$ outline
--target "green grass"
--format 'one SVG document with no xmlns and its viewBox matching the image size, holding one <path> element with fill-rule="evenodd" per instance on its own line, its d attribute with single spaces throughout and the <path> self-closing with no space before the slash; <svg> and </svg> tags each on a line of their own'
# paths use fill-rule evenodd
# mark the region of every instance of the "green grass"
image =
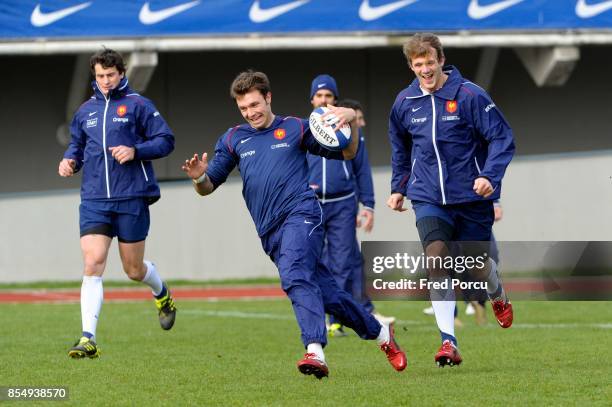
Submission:
<svg viewBox="0 0 612 407">
<path fill-rule="evenodd" d="M 165 280 L 170 287 L 184 286 L 205 287 L 211 286 L 214 287 L 228 285 L 232 286 L 239 285 L 273 284 L 278 285 L 280 280 L 277 278 L 251 278 L 247 279 L 204 280 Z M 42 281 L 22 283 L 0 283 L 0 295 L 2 290 L 29 289 L 61 289 L 80 288 L 82 284 L 82 280 L 75 280 L 73 281 Z M 134 288 L 143 289 L 143 284 L 129 280 L 127 277 L 123 280 L 104 280 L 104 287 L 123 288 Z"/>
<path fill-rule="evenodd" d="M 433 356 L 439 345 L 439 337 L 433 318 L 422 314 L 423 302 L 378 302 L 378 309 L 385 314 L 393 314 L 401 320 L 396 329 L 398 340 L 408 355 L 408 368 L 401 374 L 394 371 L 373 342 L 360 340 L 354 335 L 344 338 L 332 338 L 326 352 L 331 378 L 320 381 L 300 374 L 294 365 L 304 352 L 288 300 L 266 301 L 179 302 L 177 322 L 172 331 L 164 332 L 159 328 L 152 302 L 107 303 L 103 307 L 97 334 L 103 355 L 97 360 L 70 360 L 66 352 L 80 332 L 79 304 L 0 304 L 2 333 L 0 337 L 0 386 L 68 386 L 71 399 L 63 404 L 124 405 L 328 405 L 373 406 L 424 405 L 608 405 L 612 398 L 610 362 L 612 302 L 515 302 L 516 325 L 507 331 L 493 325 L 489 309 L 489 327 L 476 327 L 470 317 L 462 316 L 465 326 L 457 331 L 464 363 L 460 367 L 439 369 L 433 364 Z"/>
</svg>

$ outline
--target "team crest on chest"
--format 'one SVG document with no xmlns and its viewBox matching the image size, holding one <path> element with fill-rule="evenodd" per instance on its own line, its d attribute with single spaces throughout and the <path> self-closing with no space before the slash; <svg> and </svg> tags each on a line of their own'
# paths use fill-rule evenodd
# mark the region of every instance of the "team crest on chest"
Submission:
<svg viewBox="0 0 612 407">
<path fill-rule="evenodd" d="M 285 139 L 286 133 L 285 129 L 276 129 L 274 132 L 274 137 L 279 140 Z"/>
<path fill-rule="evenodd" d="M 117 109 L 117 114 L 119 117 L 123 117 L 127 112 L 127 106 L 125 105 L 120 105 Z"/>
<path fill-rule="evenodd" d="M 450 113 L 455 113 L 457 110 L 458 105 L 456 101 L 452 100 L 453 101 L 447 101 L 446 104 L 446 111 Z"/>
</svg>

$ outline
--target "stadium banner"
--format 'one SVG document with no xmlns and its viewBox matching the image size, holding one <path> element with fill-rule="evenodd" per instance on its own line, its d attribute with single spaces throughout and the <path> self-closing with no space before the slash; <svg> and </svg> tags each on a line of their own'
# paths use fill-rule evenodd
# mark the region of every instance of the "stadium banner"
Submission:
<svg viewBox="0 0 612 407">
<path fill-rule="evenodd" d="M 486 294 L 489 258 L 493 259 L 498 266 L 500 278 L 511 299 L 538 300 L 612 300 L 612 242 L 601 241 L 591 242 L 582 241 L 482 242 L 448 242 L 448 251 L 437 256 L 426 256 L 421 242 L 375 241 L 364 241 L 361 245 L 364 259 L 363 276 L 363 291 L 374 300 L 452 300 L 465 298 L 470 301 L 487 300 Z"/>
<path fill-rule="evenodd" d="M 35 38 L 78 39 L 99 37 L 128 38 L 177 36 L 181 37 L 242 35 L 255 33 L 270 34 L 311 34 L 332 35 L 336 33 L 409 33 L 419 31 L 452 32 L 465 31 L 541 31 L 583 29 L 612 29 L 612 0 L 336 0 L 332 1 L 318 0 L 165 0 L 139 1 L 109 0 L 4 0 L 0 4 L 0 40 L 13 40 Z"/>
</svg>

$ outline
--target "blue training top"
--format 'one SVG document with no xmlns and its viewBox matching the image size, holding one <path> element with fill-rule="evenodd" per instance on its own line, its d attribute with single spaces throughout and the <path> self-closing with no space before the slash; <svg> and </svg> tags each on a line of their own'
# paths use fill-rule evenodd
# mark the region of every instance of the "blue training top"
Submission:
<svg viewBox="0 0 612 407">
<path fill-rule="evenodd" d="M 342 152 L 327 150 L 318 143 L 311 134 L 307 121 L 294 117 L 276 116 L 271 125 L 267 129 L 257 130 L 246 123 L 229 129 L 219 138 L 215 148 L 215 156 L 208 167 L 207 174 L 216 189 L 225 181 L 233 169 L 237 166 L 243 181 L 242 193 L 249 211 L 255 223 L 258 235 L 262 236 L 284 220 L 296 205 L 305 199 L 316 199 L 315 194 L 308 184 L 308 167 L 306 152 L 333 159 L 343 159 Z"/>
</svg>

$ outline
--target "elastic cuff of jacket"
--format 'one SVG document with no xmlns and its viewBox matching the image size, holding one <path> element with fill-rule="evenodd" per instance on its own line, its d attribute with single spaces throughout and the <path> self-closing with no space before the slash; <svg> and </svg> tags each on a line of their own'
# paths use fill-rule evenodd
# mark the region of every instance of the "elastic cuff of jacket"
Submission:
<svg viewBox="0 0 612 407">
<path fill-rule="evenodd" d="M 214 178 L 212 177 L 207 173 L 206 172 L 207 177 L 212 184 L 213 186 L 213 191 L 215 191 L 220 185 L 220 184 L 216 182 Z"/>
<path fill-rule="evenodd" d="M 364 206 L 363 209 L 371 212 L 374 212 L 374 208 L 368 206 Z"/>
</svg>

